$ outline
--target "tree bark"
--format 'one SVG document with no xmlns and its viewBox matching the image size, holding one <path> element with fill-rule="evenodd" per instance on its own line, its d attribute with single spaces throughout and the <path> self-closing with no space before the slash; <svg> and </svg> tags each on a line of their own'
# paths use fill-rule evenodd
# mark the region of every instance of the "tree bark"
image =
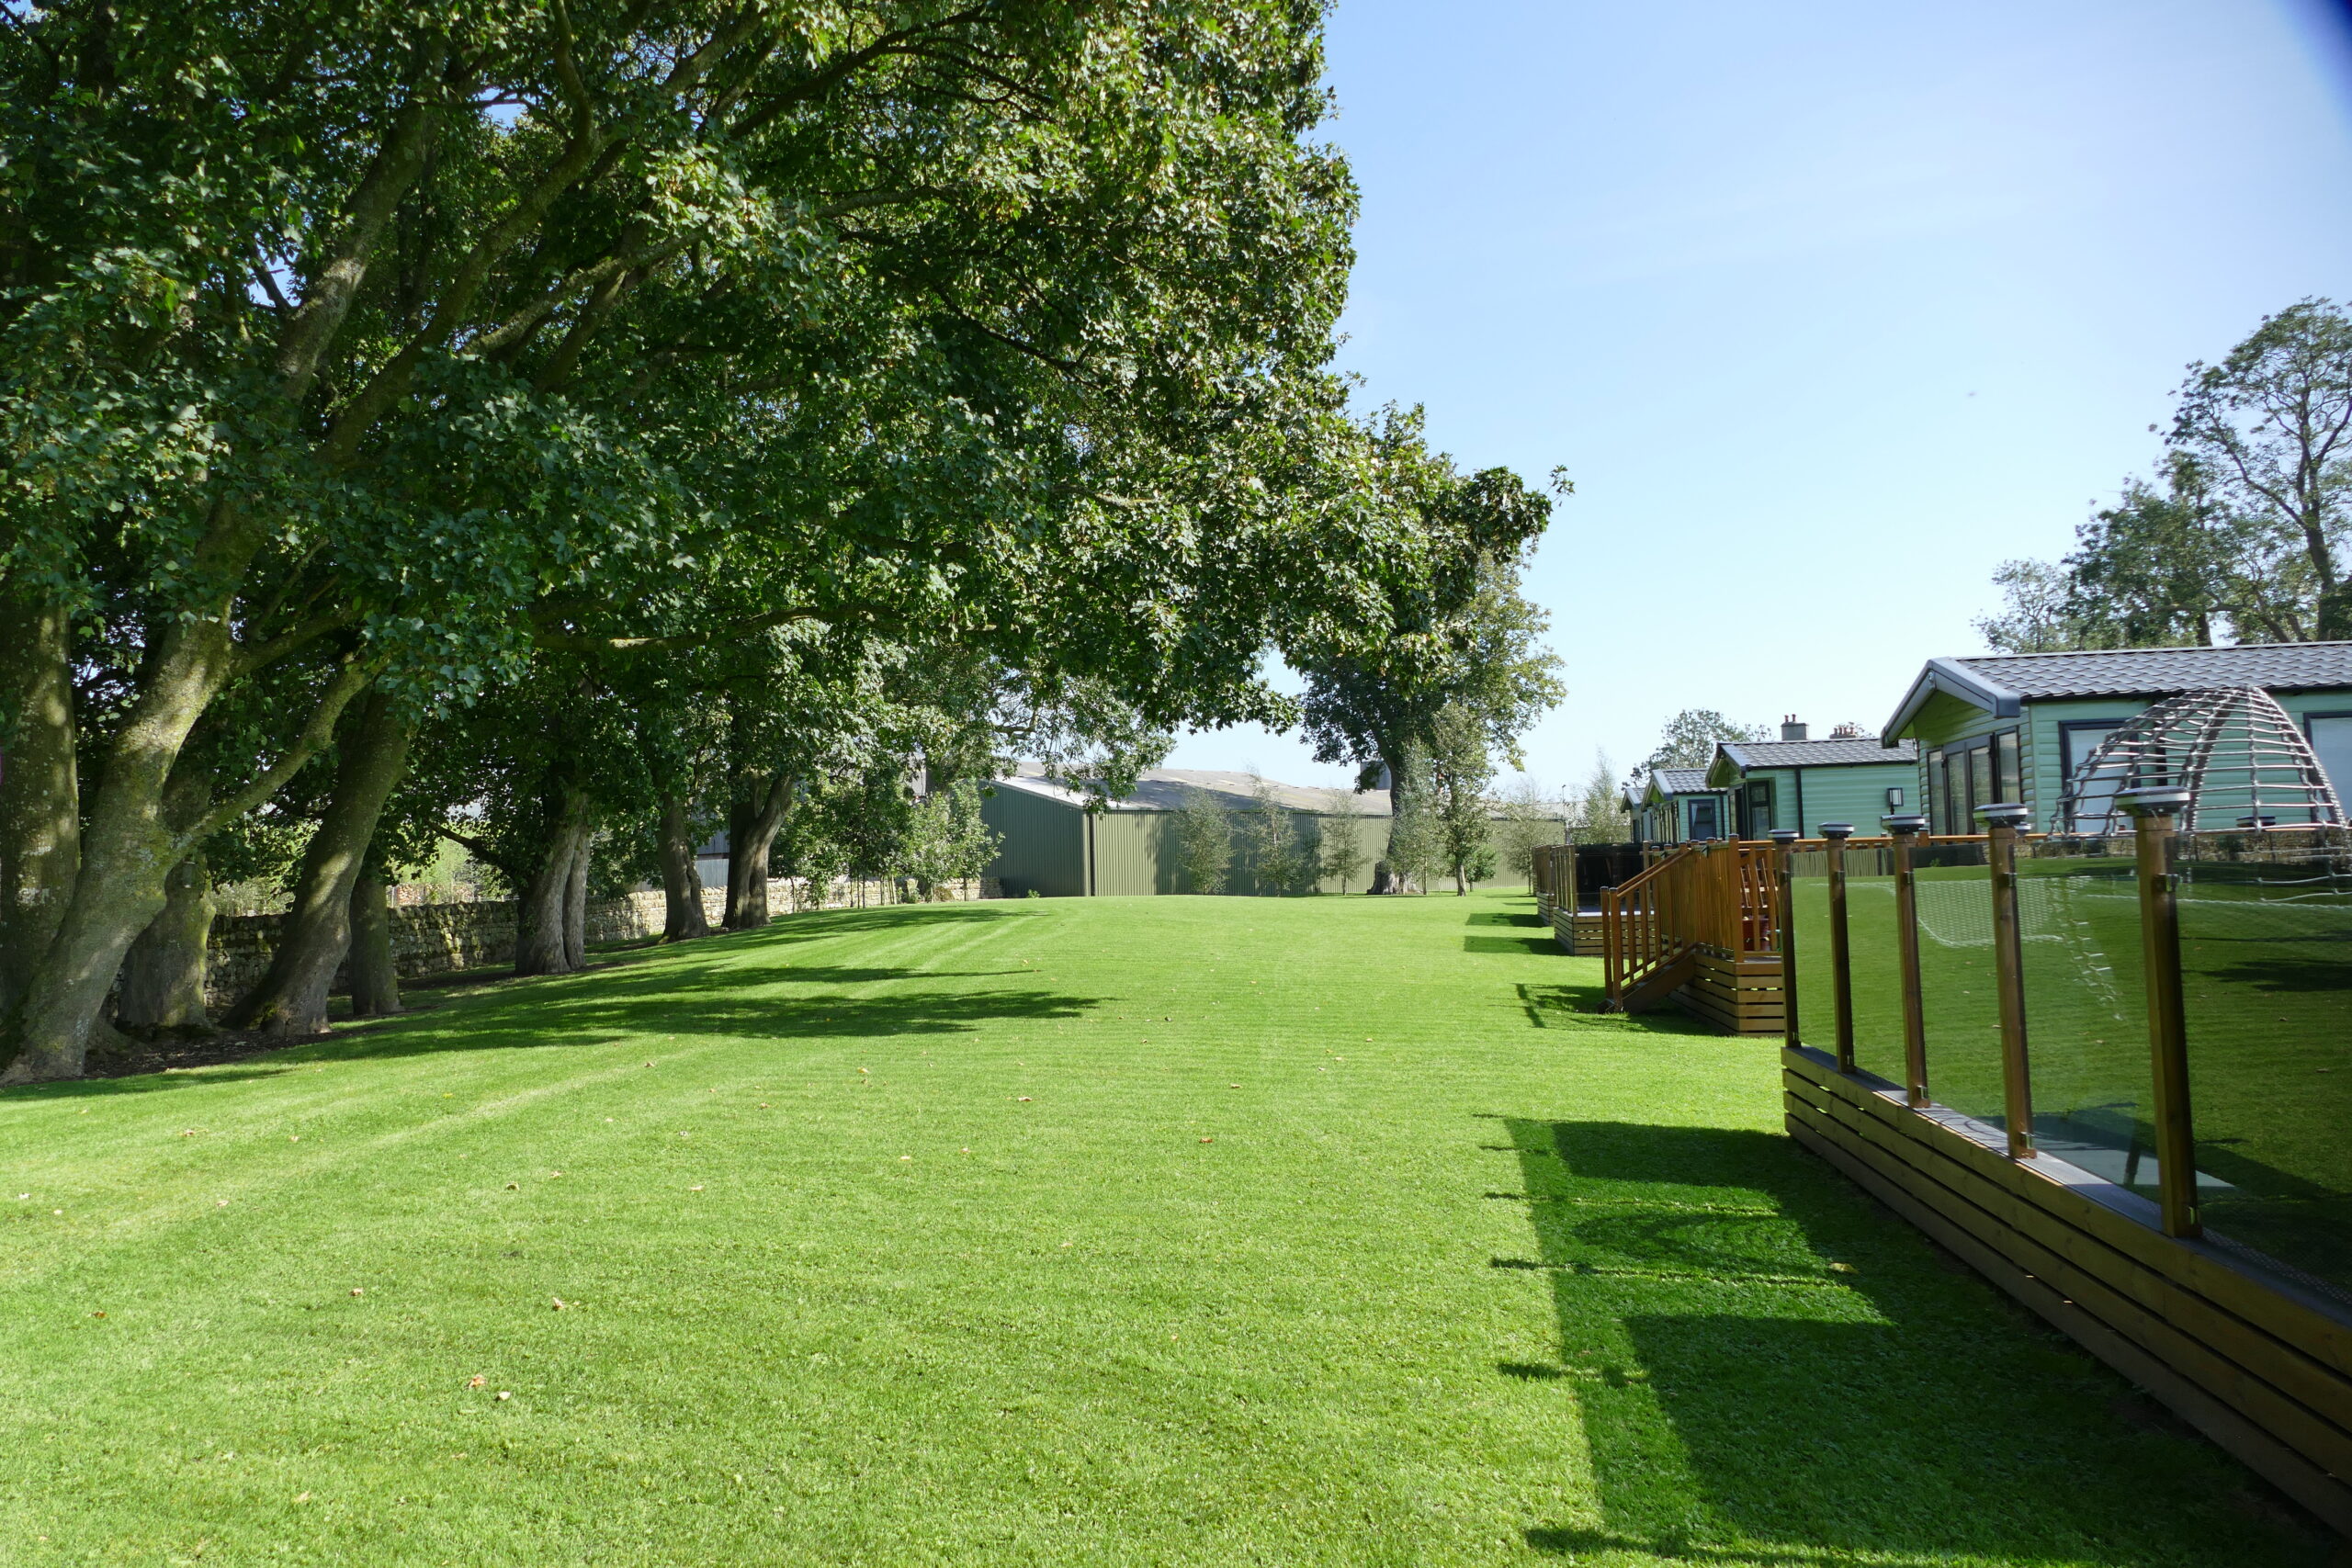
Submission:
<svg viewBox="0 0 2352 1568">
<path fill-rule="evenodd" d="M 731 806 L 729 858 L 728 928 L 738 931 L 763 928 L 770 921 L 768 866 L 773 841 L 783 823 L 793 795 L 792 781 L 783 773 L 774 773 L 756 779 L 750 793 Z"/>
<path fill-rule="evenodd" d="M 709 929 L 703 905 L 703 888 L 696 863 L 688 812 L 683 797 L 669 795 L 663 798 L 659 852 L 665 897 L 665 920 L 662 942 L 679 942 L 709 935 Z"/>
<path fill-rule="evenodd" d="M 402 1011 L 397 972 L 391 947 L 390 911 L 380 864 L 370 857 L 362 866 L 353 885 L 350 906 L 350 946 L 347 967 L 353 1017 L 388 1016 Z"/>
<path fill-rule="evenodd" d="M 583 967 L 585 960 L 585 903 L 593 836 L 585 831 L 581 836 L 566 878 L 564 915 L 564 942 L 567 961 L 572 971 Z"/>
<path fill-rule="evenodd" d="M 555 825 L 538 862 L 522 890 L 517 910 L 518 924 L 515 971 L 522 976 L 564 974 L 575 968 L 567 937 L 569 900 L 573 868 L 582 852 L 590 829 L 590 801 L 584 793 L 568 785 L 560 785 Z"/>
<path fill-rule="evenodd" d="M 351 942 L 351 898 L 384 806 L 401 775 L 415 725 L 381 689 L 373 689 L 343 738 L 336 779 L 323 818 L 305 851 L 296 884 L 293 903 L 280 925 L 280 938 L 267 973 L 232 1014 L 231 1022 L 276 1037 L 301 1037 L 327 1032 L 327 996 Z"/>
<path fill-rule="evenodd" d="M 1393 870 L 1384 855 L 1374 859 L 1373 879 L 1367 889 L 1367 895 L 1396 895 L 1408 891 L 1406 879 Z M 1388 821 L 1392 831 L 1397 819 L 1399 793 L 1402 770 L 1397 762 L 1387 757 L 1385 749 L 1381 764 L 1387 773 L 1390 810 Z"/>
<path fill-rule="evenodd" d="M 0 597 L 0 682 L 6 682 L 4 712 L 17 716 L 13 728 L 0 739 L 0 1066 L 6 1066 L 18 1020 L 40 959 L 49 950 L 71 897 L 80 859 L 80 827 L 69 619 L 55 604 L 26 605 Z"/>
<path fill-rule="evenodd" d="M 204 1030 L 209 1027 L 206 990 L 209 935 L 214 914 L 208 864 L 201 851 L 193 851 L 166 876 L 164 907 L 133 943 L 123 960 L 116 1014 L 117 1024 L 134 1031 Z M 209 773 L 184 761 L 175 772 L 164 795 L 165 815 L 175 831 L 184 831 L 202 819 L 210 808 L 213 783 Z"/>
</svg>

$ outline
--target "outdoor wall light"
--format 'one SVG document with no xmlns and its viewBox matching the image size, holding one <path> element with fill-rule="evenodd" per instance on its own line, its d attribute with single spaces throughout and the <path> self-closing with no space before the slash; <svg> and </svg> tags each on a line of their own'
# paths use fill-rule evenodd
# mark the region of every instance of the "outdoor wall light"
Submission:
<svg viewBox="0 0 2352 1568">
<path fill-rule="evenodd" d="M 1885 804 L 1892 810 L 1900 810 L 1905 803 L 1904 789 L 1898 786 L 1887 788 L 1885 792 Z"/>
</svg>

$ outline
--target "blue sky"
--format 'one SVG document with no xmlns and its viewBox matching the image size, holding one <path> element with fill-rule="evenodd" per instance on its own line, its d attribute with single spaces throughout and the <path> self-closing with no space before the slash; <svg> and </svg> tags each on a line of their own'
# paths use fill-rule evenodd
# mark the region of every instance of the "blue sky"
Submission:
<svg viewBox="0 0 2352 1568">
<path fill-rule="evenodd" d="M 2148 464 L 2186 363 L 2222 355 L 2266 313 L 2305 295 L 2352 296 L 2352 53 L 2339 12 L 2314 0 L 1977 0 L 1970 6 L 1456 3 L 1340 0 L 1329 31 L 1329 76 L 1341 107 L 1328 134 L 1348 152 L 1363 197 L 1342 366 L 1363 378 L 1363 403 L 1423 402 L 1434 439 L 1465 467 L 1508 464 L 1532 480 L 1564 465 L 1577 491 L 1559 505 L 1527 587 L 1550 610 L 1570 694 L 1528 739 L 1529 771 L 1552 786 L 1580 780 L 1603 747 L 1623 772 L 1679 708 L 1879 727 L 1923 659 L 1982 649 L 1971 622 L 1996 603 L 1988 574 L 2005 558 L 2062 554 L 2092 503 Z M 1250 728 L 1185 736 L 1171 765 L 1259 768 L 1294 783 L 1340 782 L 1294 738 Z"/>
</svg>

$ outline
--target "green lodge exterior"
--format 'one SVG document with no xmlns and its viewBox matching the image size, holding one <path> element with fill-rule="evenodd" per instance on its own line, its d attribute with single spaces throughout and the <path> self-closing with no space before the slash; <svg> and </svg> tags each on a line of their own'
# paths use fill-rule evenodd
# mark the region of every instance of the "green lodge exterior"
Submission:
<svg viewBox="0 0 2352 1568">
<path fill-rule="evenodd" d="M 2069 777 L 2103 739 L 2152 705 L 2188 690 L 2251 685 L 2266 690 L 2303 730 L 2340 797 L 2352 790 L 2352 641 L 2228 647 L 2105 650 L 1935 659 L 1927 663 L 1885 728 L 1882 745 L 1890 750 L 1916 743 L 1916 807 L 1928 816 L 1932 833 L 1974 833 L 1974 807 L 1997 802 L 2022 803 L 2035 827 L 2062 831 L 2072 826 L 2059 819 Z"/>
<path fill-rule="evenodd" d="M 1633 819 L 1634 841 L 1644 846 L 1667 845 L 1717 840 L 1731 836 L 1731 798 L 1726 791 L 1709 785 L 1705 769 L 1657 768 L 1650 772 L 1638 793 L 1626 797 Z"/>
<path fill-rule="evenodd" d="M 1916 744 L 1900 740 L 1890 750 L 1874 737 L 1845 734 L 1820 739 L 1808 739 L 1805 726 L 1792 719 L 1783 724 L 1780 741 L 1720 743 L 1704 782 L 1729 796 L 1736 837 L 1760 840 L 1777 829 L 1792 829 L 1811 834 L 1825 821 L 1851 823 L 1862 832 L 1877 832 L 1882 817 L 1912 809 L 1918 779 Z"/>
</svg>

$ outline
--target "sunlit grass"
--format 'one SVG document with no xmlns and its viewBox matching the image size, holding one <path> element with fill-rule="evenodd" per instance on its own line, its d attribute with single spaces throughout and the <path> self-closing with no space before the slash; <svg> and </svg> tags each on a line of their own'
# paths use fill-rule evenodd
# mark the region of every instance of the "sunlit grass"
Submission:
<svg viewBox="0 0 2352 1568">
<path fill-rule="evenodd" d="M 2309 1561 L 2311 1542 L 2265 1512 L 2245 1477 L 1781 1138 L 1773 1047 L 1593 1013 L 1599 964 L 1559 955 L 1519 897 L 1026 901 L 797 916 L 766 932 L 637 955 L 603 973 L 481 989 L 427 1015 L 234 1066 L 0 1095 L 0 1562 L 406 1563 L 1473 1563 L 1567 1556 L 1591 1562 L 2267 1564 Z"/>
</svg>

